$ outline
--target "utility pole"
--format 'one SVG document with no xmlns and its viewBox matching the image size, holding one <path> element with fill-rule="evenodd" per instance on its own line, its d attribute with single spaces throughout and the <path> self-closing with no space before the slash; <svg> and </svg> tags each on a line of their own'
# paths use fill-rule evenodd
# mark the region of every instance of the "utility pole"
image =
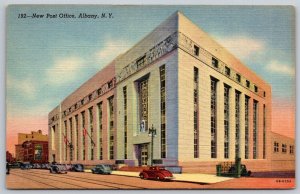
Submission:
<svg viewBox="0 0 300 194">
<path fill-rule="evenodd" d="M 153 165 L 153 148 L 154 140 L 154 136 L 156 136 L 156 130 L 153 126 L 153 123 L 151 128 L 149 128 L 149 132 L 148 135 L 151 136 L 151 158 L 150 163 L 152 167 Z"/>
</svg>

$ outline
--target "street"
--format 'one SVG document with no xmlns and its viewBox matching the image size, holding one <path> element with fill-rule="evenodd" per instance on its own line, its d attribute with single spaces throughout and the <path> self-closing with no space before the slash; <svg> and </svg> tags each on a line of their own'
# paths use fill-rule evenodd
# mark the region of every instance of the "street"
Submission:
<svg viewBox="0 0 300 194">
<path fill-rule="evenodd" d="M 135 177 L 112 175 L 102 175 L 89 173 L 69 172 L 66 174 L 50 174 L 48 170 L 31 169 L 29 170 L 11 169 L 10 174 L 6 176 L 6 185 L 7 189 L 129 189 L 133 190 L 140 189 L 211 189 L 234 188 L 263 188 L 267 189 L 274 188 L 290 188 L 295 186 L 295 178 L 257 178 L 251 177 L 234 179 L 213 184 L 206 184 L 183 182 L 174 181 L 166 182 L 150 180 L 145 180 Z"/>
</svg>

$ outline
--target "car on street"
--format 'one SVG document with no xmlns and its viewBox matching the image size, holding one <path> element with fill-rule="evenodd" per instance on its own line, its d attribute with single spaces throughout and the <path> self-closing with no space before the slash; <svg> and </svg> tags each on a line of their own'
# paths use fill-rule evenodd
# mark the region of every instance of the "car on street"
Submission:
<svg viewBox="0 0 300 194">
<path fill-rule="evenodd" d="M 174 178 L 172 173 L 164 168 L 165 167 L 154 166 L 152 166 L 147 169 L 145 169 L 142 171 L 141 171 L 139 175 L 141 179 L 153 179 L 163 181 L 170 180 Z"/>
<path fill-rule="evenodd" d="M 83 164 L 72 164 L 71 169 L 70 167 L 70 171 L 79 172 L 84 172 L 84 168 Z"/>
<path fill-rule="evenodd" d="M 111 165 L 105 164 L 98 164 L 100 165 L 96 165 L 96 167 L 91 169 L 92 173 L 95 174 L 111 174 L 112 170 L 111 169 Z"/>
<path fill-rule="evenodd" d="M 56 165 L 51 165 L 49 171 L 51 172 L 49 173 L 60 174 L 67 174 L 67 170 L 65 166 L 60 164 L 54 164 Z"/>
<path fill-rule="evenodd" d="M 23 170 L 28 170 L 32 168 L 33 166 L 29 163 L 26 162 L 25 164 L 25 162 L 20 164 L 20 168 Z"/>
</svg>

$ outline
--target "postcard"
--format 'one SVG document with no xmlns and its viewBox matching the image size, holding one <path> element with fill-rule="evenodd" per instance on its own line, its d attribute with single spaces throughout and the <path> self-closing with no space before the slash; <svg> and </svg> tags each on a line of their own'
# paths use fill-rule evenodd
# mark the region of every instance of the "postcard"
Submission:
<svg viewBox="0 0 300 194">
<path fill-rule="evenodd" d="M 295 189 L 295 62 L 295 9 L 291 6 L 148 5 L 9 5 L 6 10 L 6 145 L 6 189 L 125 189 L 133 190 L 156 189 Z"/>
</svg>

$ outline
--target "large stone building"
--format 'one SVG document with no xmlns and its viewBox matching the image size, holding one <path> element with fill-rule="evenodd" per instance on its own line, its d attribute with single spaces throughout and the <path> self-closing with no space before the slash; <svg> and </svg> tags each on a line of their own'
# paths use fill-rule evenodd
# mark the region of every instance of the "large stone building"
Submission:
<svg viewBox="0 0 300 194">
<path fill-rule="evenodd" d="M 271 146 L 270 132 L 271 128 L 271 87 L 263 80 L 181 13 L 177 11 L 144 38 L 125 53 L 119 56 L 65 99 L 53 110 L 49 114 L 49 160 L 64 163 L 81 163 L 91 165 L 99 163 L 114 163 L 132 166 L 151 165 L 151 157 L 155 165 L 174 166 L 181 166 L 184 172 L 213 172 L 217 163 L 221 161 L 233 161 L 237 156 L 253 170 L 261 171 L 270 170 Z M 153 128 L 156 136 L 153 136 L 153 153 L 151 147 Z"/>
</svg>

